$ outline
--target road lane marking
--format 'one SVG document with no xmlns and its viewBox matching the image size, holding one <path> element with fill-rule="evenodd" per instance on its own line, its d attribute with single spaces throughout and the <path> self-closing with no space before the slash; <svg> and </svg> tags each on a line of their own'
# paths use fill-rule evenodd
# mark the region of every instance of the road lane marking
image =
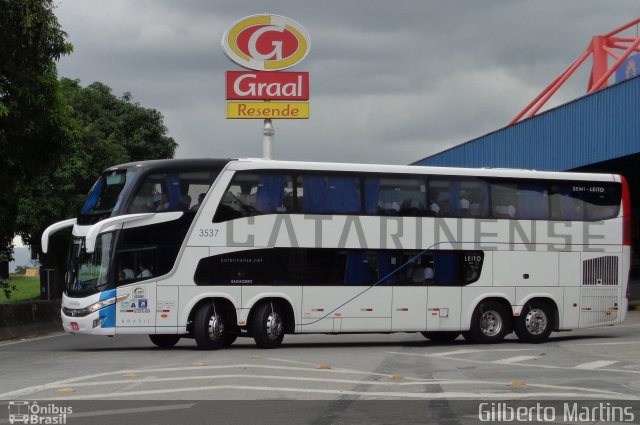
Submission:
<svg viewBox="0 0 640 425">
<path fill-rule="evenodd" d="M 524 348 L 526 349 L 469 349 L 441 352 L 426 354 L 424 356 L 433 357 L 443 357 L 452 356 L 460 354 L 472 354 L 476 353 L 499 352 L 505 352 L 528 351 L 532 351 L 537 349 L 530 348 L 532 349 Z"/>
<path fill-rule="evenodd" d="M 575 344 L 564 345 L 560 345 L 561 348 L 570 347 L 580 347 L 585 346 L 583 347 L 591 346 L 612 345 L 621 345 L 636 344 L 640 344 L 640 341 L 619 341 L 619 342 L 597 343 Z"/>
<path fill-rule="evenodd" d="M 516 357 L 512 357 L 493 361 L 492 363 L 499 364 L 511 364 L 523 361 L 531 360 L 540 358 L 540 356 L 514 356 Z"/>
<path fill-rule="evenodd" d="M 205 386 L 182 388 L 135 391 L 125 392 L 116 394 L 112 393 L 106 393 L 65 397 L 37 398 L 41 400 L 81 400 L 120 397 L 129 397 L 180 393 L 185 392 L 220 391 L 237 390 L 242 391 L 241 396 L 246 397 L 245 391 L 267 392 L 274 394 L 281 392 L 334 395 L 345 396 L 356 396 L 362 398 L 386 399 L 391 398 L 416 399 L 449 399 L 453 398 L 476 399 L 511 399 L 534 398 L 583 398 L 639 400 L 637 397 L 605 394 L 601 393 L 592 395 L 578 392 L 511 392 L 507 393 L 501 392 L 493 393 L 481 392 L 477 393 L 469 392 L 418 392 L 368 392 L 348 390 L 318 389 L 260 386 L 232 385 L 215 385 L 213 386 Z"/>
<path fill-rule="evenodd" d="M 523 366 L 535 368 L 566 370 L 581 370 L 574 367 L 560 366 L 538 364 L 526 363 L 518 363 L 517 366 Z M 483 364 L 495 365 L 494 361 L 485 361 L 453 357 L 447 357 L 446 360 L 450 360 L 464 362 L 468 363 Z M 640 371 L 625 369 L 597 368 L 599 369 L 591 369 L 594 371 L 598 371 L 618 373 L 629 374 L 629 373 L 636 374 L 640 374 Z M 408 353 L 397 352 L 388 352 L 389 354 L 393 354 L 411 356 L 415 356 L 428 358 L 432 358 L 432 355 Z"/>
<path fill-rule="evenodd" d="M 619 363 L 618 361 L 616 361 L 598 360 L 600 361 L 596 361 L 580 364 L 574 367 L 577 369 L 591 370 L 600 368 L 612 365 L 612 364 Z"/>
<path fill-rule="evenodd" d="M 20 344 L 28 342 L 36 341 L 44 339 L 54 338 L 63 336 L 67 336 L 69 334 L 63 333 L 42 336 L 33 338 L 27 338 L 21 339 L 17 341 L 11 341 L 0 343 L 0 350 L 4 347 Z"/>
<path fill-rule="evenodd" d="M 255 364 L 236 364 L 230 365 L 171 367 L 165 368 L 153 368 L 124 370 L 85 375 L 57 381 L 50 383 L 37 385 L 16 390 L 0 394 L 0 399 L 9 399 L 44 390 L 54 387 L 60 387 L 91 379 L 97 379 L 112 375 L 136 373 L 154 373 L 173 372 L 196 371 L 216 370 L 232 368 L 261 369 L 323 373 L 341 374 L 372 375 L 384 377 L 390 373 L 380 373 L 343 369 L 319 369 L 302 367 L 282 366 Z"/>
<path fill-rule="evenodd" d="M 160 378 L 150 377 L 137 381 L 134 386 L 127 385 L 123 388 L 115 389 L 109 393 L 114 397 L 128 393 L 136 387 L 146 384 L 193 381 L 197 380 L 230 379 L 265 379 L 300 382 L 308 382 L 357 385 L 368 385 L 372 387 L 400 387 L 449 386 L 489 385 L 501 387 L 508 386 L 510 382 L 479 380 L 433 379 L 419 379 L 407 377 L 409 381 L 395 382 L 387 380 L 383 381 L 370 381 L 342 379 L 303 377 L 298 377 L 274 375 L 228 374 L 229 375 L 187 376 Z M 528 387 L 560 391 L 577 391 L 596 394 L 605 394 L 614 398 L 618 397 L 625 398 L 627 394 L 604 390 L 577 387 L 530 383 Z M 105 387 L 109 385 L 128 384 L 132 381 L 125 379 L 107 381 L 101 380 L 93 382 L 78 382 L 73 385 L 76 387 Z M 41 395 L 35 398 L 41 399 Z"/>
</svg>

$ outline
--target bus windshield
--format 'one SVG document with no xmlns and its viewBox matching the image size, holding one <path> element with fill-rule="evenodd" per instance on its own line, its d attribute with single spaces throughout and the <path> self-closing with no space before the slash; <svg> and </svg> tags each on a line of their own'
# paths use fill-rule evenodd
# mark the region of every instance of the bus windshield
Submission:
<svg viewBox="0 0 640 425">
<path fill-rule="evenodd" d="M 124 189 L 131 183 L 135 174 L 135 170 L 116 170 L 106 172 L 100 176 L 91 189 L 81 210 L 79 220 L 80 224 L 92 224 L 111 215 L 114 210 L 118 210 Z"/>
<path fill-rule="evenodd" d="M 80 295 L 85 296 L 89 295 L 112 288 L 114 279 L 110 279 L 110 267 L 112 251 L 114 239 L 114 232 L 99 235 L 96 244 L 95 249 L 93 253 L 87 253 L 85 249 L 85 238 L 77 238 L 73 241 L 68 270 L 66 287 L 68 295 Z"/>
</svg>

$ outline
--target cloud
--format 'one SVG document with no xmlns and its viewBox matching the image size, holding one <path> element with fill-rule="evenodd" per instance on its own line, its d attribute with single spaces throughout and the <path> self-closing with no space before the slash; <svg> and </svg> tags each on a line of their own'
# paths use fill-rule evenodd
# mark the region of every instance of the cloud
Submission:
<svg viewBox="0 0 640 425">
<path fill-rule="evenodd" d="M 282 0 L 230 2 L 205 0 L 180 1 L 124 0 L 60 0 L 56 13 L 76 50 L 60 61 L 59 74 L 80 79 L 84 85 L 99 80 L 112 87 L 115 93 L 131 92 L 135 101 L 162 112 L 170 134 L 179 144 L 177 157 L 261 157 L 262 122 L 255 120 L 225 120 L 224 71 L 239 68 L 225 57 L 219 44 L 223 33 L 236 19 L 265 11 L 291 17 L 306 27 L 312 39 L 310 55 L 294 70 L 309 70 L 311 85 L 311 118 L 307 120 L 276 121 L 276 158 L 351 162 L 408 163 L 500 128 L 513 118 L 528 102 L 586 48 L 592 35 L 606 32 L 632 19 L 637 9 L 635 0 L 604 2 L 596 0 L 534 1 L 462 0 L 449 2 L 417 0 L 399 2 L 355 0 L 316 2 L 295 2 Z M 551 106 L 585 94 L 588 74 L 585 70 L 571 80 Z"/>
</svg>

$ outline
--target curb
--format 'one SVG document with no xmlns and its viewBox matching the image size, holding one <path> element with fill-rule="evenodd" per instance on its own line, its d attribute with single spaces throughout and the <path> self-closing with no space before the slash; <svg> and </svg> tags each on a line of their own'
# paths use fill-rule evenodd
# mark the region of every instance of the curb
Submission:
<svg viewBox="0 0 640 425">
<path fill-rule="evenodd" d="M 60 300 L 54 300 L 52 301 L 39 301 L 23 302 L 12 304 L 4 304 L 0 305 L 0 341 L 5 340 L 38 336 L 44 334 L 63 330 L 60 315 Z"/>
</svg>

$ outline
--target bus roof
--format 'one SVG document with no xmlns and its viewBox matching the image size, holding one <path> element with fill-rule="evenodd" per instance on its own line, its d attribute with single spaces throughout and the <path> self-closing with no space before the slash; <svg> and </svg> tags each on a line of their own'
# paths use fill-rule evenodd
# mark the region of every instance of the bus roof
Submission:
<svg viewBox="0 0 640 425">
<path fill-rule="evenodd" d="M 257 158 L 223 159 L 204 158 L 195 159 L 167 159 L 132 162 L 109 167 L 105 172 L 123 169 L 139 168 L 146 171 L 155 169 L 162 170 L 208 167 L 227 167 L 232 170 L 248 170 L 261 169 L 276 170 L 281 169 L 318 171 L 359 172 L 402 174 L 418 174 L 452 176 L 487 177 L 519 178 L 536 179 L 589 181 L 620 182 L 620 176 L 612 174 L 573 172 L 559 172 L 498 168 L 466 168 L 408 165 L 393 165 L 349 163 L 314 162 L 269 160 Z"/>
<path fill-rule="evenodd" d="M 495 177 L 561 180 L 620 182 L 619 176 L 613 174 L 568 172 L 555 172 L 517 169 L 436 167 L 432 166 L 400 165 L 364 164 L 352 163 L 336 163 L 283 161 L 242 158 L 229 163 L 228 168 L 235 170 L 268 169 L 285 169 L 319 171 L 346 171 L 382 173 L 413 174 L 424 174 L 452 176 Z"/>
<path fill-rule="evenodd" d="M 153 170 L 158 169 L 162 170 L 173 169 L 198 168 L 217 167 L 223 167 L 228 163 L 234 160 L 230 159 L 196 158 L 198 159 L 168 159 L 150 160 L 133 162 L 121 164 L 109 167 L 104 171 L 107 172 L 125 169 L 130 169 L 137 168 L 143 170 Z"/>
</svg>

